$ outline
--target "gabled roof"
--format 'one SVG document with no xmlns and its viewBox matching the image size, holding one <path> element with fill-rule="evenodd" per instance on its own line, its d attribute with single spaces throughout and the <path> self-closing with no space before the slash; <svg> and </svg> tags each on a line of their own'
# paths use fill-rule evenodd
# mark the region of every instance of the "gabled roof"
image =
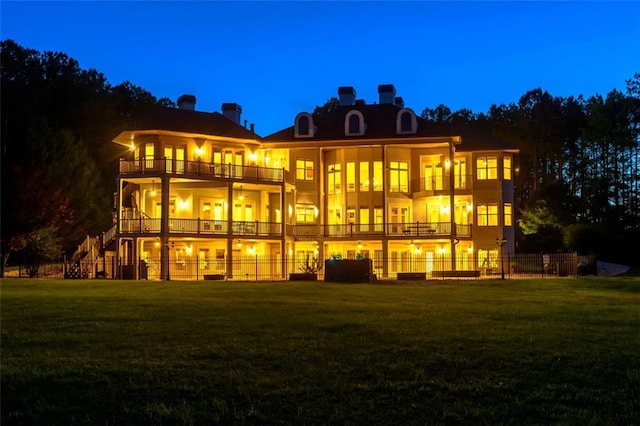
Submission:
<svg viewBox="0 0 640 426">
<path fill-rule="evenodd" d="M 136 116 L 133 128 L 128 131 L 153 130 L 160 130 L 228 137 L 243 139 L 260 140 L 261 137 L 217 112 L 210 113 L 183 109 L 153 106 L 140 111 Z"/>
<path fill-rule="evenodd" d="M 329 141 L 351 139 L 401 139 L 462 136 L 462 144 L 456 146 L 456 151 L 493 150 L 516 149 L 479 129 L 466 125 L 433 123 L 416 116 L 417 124 L 417 130 L 415 134 L 398 134 L 396 125 L 397 115 L 402 108 L 392 104 L 357 104 L 350 106 L 338 106 L 333 110 L 318 116 L 313 116 L 314 125 L 317 129 L 315 135 L 309 138 L 298 138 L 294 136 L 295 126 L 291 126 L 262 138 L 264 142 L 296 142 L 303 146 L 305 142 Z M 363 114 L 366 130 L 363 136 L 346 136 L 344 126 L 346 115 L 352 110 L 356 110 Z"/>
</svg>

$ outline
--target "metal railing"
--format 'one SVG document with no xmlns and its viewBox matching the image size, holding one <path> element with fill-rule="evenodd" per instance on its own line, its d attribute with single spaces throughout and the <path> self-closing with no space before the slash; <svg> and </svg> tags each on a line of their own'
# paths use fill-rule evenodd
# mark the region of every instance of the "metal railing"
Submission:
<svg viewBox="0 0 640 426">
<path fill-rule="evenodd" d="M 293 174 L 283 168 L 273 168 L 258 166 L 213 163 L 201 161 L 177 160 L 163 158 L 161 159 L 149 159 L 141 158 L 137 160 L 130 160 L 120 159 L 119 172 L 122 174 L 140 174 L 163 173 L 198 178 L 202 177 L 209 178 L 243 180 L 273 183 L 289 182 L 293 183 Z"/>
<path fill-rule="evenodd" d="M 500 279 L 525 278 L 574 278 L 578 275 L 595 274 L 596 257 L 579 257 L 574 253 L 534 254 L 506 254 L 501 258 L 497 256 L 481 260 L 472 255 L 462 259 L 456 259 L 454 268 L 450 256 L 404 253 L 399 256 L 372 257 L 373 272 L 377 280 L 387 280 L 398 281 Z M 280 256 L 248 256 L 221 257 L 213 259 L 189 257 L 177 260 L 169 256 L 169 280 L 178 280 L 217 281 L 222 280 L 245 281 L 274 281 L 289 280 L 291 274 L 299 274 L 304 271 L 305 258 L 288 258 L 283 260 Z M 160 258 L 155 258 L 139 259 L 138 265 L 120 265 L 121 271 L 133 271 L 138 268 L 143 279 L 160 279 Z M 324 280 L 323 267 L 317 273 L 317 280 Z M 318 259 L 318 263 L 324 266 L 324 259 Z M 133 276 L 121 276 L 121 278 L 133 278 Z"/>
<path fill-rule="evenodd" d="M 407 222 L 401 223 L 367 224 L 338 224 L 328 225 L 310 224 L 286 225 L 287 234 L 299 238 L 377 236 L 390 236 L 420 238 L 439 238 L 451 236 L 451 222 Z M 169 218 L 169 233 L 205 235 L 228 235 L 229 221 L 223 220 Z M 250 221 L 233 221 L 231 225 L 233 235 L 253 236 L 269 236 L 278 237 L 283 235 L 283 224 L 274 222 Z M 120 220 L 120 234 L 156 234 L 161 232 L 161 219 L 156 218 L 136 217 L 138 218 Z M 456 237 L 471 237 L 471 224 L 456 224 Z"/>
</svg>

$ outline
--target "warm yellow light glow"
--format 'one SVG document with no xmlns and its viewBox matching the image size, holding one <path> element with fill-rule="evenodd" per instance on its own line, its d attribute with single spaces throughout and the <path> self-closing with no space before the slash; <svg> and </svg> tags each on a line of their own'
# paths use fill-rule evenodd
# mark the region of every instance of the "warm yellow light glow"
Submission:
<svg viewBox="0 0 640 426">
<path fill-rule="evenodd" d="M 362 248 L 362 242 L 360 241 L 358 241 L 358 246 L 357 246 L 360 251 Z"/>
<path fill-rule="evenodd" d="M 242 185 L 240 185 L 239 194 L 239 195 L 238 199 L 242 201 L 243 200 L 244 200 L 243 190 Z"/>
<path fill-rule="evenodd" d="M 256 251 L 255 246 L 252 246 L 248 248 L 248 253 L 251 255 L 256 255 Z"/>
<path fill-rule="evenodd" d="M 204 149 L 201 147 L 197 147 L 195 150 L 196 155 L 199 157 L 201 157 L 203 154 L 204 153 Z"/>
<path fill-rule="evenodd" d="M 319 209 L 316 207 L 314 207 L 314 217 L 316 217 L 317 218 L 319 213 Z"/>
<path fill-rule="evenodd" d="M 292 216 L 293 210 L 293 208 L 291 204 L 288 205 L 288 210 L 289 216 Z"/>
<path fill-rule="evenodd" d="M 471 203 L 468 203 L 466 207 L 467 211 L 470 211 L 468 212 L 472 211 L 473 207 Z"/>
<path fill-rule="evenodd" d="M 238 240 L 237 244 L 235 245 L 239 248 L 242 247 L 242 243 L 241 240 Z"/>
<path fill-rule="evenodd" d="M 288 251 L 288 255 L 291 256 L 293 255 L 293 251 L 291 247 L 289 247 Z"/>
<path fill-rule="evenodd" d="M 446 250 L 446 248 L 444 247 L 440 247 L 438 250 L 438 251 L 441 255 L 445 254 Z"/>
<path fill-rule="evenodd" d="M 159 241 L 155 241 L 154 246 L 156 247 L 160 247 L 160 243 Z"/>
<path fill-rule="evenodd" d="M 133 142 L 131 142 L 129 148 L 130 151 L 134 151 L 135 150 L 135 146 Z"/>
<path fill-rule="evenodd" d="M 187 209 L 189 206 L 189 201 L 187 200 L 180 200 L 178 204 L 179 208 L 182 209 Z"/>
<path fill-rule="evenodd" d="M 249 160 L 254 161 L 258 160 L 257 159 L 257 152 L 249 152 L 248 156 Z"/>
<path fill-rule="evenodd" d="M 445 160 L 445 168 L 449 169 L 451 164 L 450 161 L 451 160 Z"/>
<path fill-rule="evenodd" d="M 415 254 L 421 254 L 422 252 L 422 251 L 421 247 L 416 247 L 415 252 Z"/>
<path fill-rule="evenodd" d="M 186 251 L 186 255 L 191 255 L 193 250 L 193 249 L 192 245 L 188 245 L 186 248 L 185 253 Z"/>
<path fill-rule="evenodd" d="M 265 165 L 268 166 L 269 166 L 270 160 L 270 158 L 268 154 L 265 157 Z"/>
<path fill-rule="evenodd" d="M 467 248 L 467 252 L 468 254 L 472 254 L 473 250 L 472 246 L 468 246 Z"/>
</svg>

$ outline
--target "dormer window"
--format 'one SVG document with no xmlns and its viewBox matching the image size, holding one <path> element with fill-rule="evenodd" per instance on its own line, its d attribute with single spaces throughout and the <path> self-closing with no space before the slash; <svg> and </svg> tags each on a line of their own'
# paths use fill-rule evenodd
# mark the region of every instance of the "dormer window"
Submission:
<svg viewBox="0 0 640 426">
<path fill-rule="evenodd" d="M 345 135 L 350 136 L 361 136 L 365 134 L 366 127 L 362 113 L 356 110 L 353 110 L 348 113 L 345 118 Z"/>
<path fill-rule="evenodd" d="M 397 134 L 415 134 L 417 131 L 417 120 L 415 114 L 410 108 L 404 108 L 399 111 L 397 115 L 396 126 Z"/>
<path fill-rule="evenodd" d="M 296 117 L 295 124 L 295 138 L 309 138 L 314 136 L 315 130 L 313 123 L 313 119 L 311 115 L 307 113 L 301 113 Z"/>
</svg>

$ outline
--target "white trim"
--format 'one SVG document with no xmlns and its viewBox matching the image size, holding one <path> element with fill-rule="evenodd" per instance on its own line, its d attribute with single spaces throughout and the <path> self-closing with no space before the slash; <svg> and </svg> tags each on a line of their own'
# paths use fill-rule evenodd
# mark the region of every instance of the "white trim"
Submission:
<svg viewBox="0 0 640 426">
<path fill-rule="evenodd" d="M 417 121 L 416 116 L 413 110 L 409 108 L 403 108 L 398 111 L 396 118 L 396 130 L 397 134 L 415 134 L 417 131 Z M 401 124 L 401 118 L 404 113 L 411 113 L 411 129 L 407 131 L 407 130 L 403 131 Z"/>
<path fill-rule="evenodd" d="M 352 110 L 347 113 L 345 117 L 344 126 L 345 136 L 363 136 L 366 130 L 366 126 L 363 115 L 360 111 L 356 110 Z M 359 119 L 359 132 L 355 133 L 349 133 L 349 121 L 351 116 L 357 115 Z"/>
<path fill-rule="evenodd" d="M 316 129 L 313 122 L 313 118 L 311 114 L 305 112 L 301 112 L 296 116 L 295 121 L 294 133 L 294 137 L 299 138 L 310 138 L 314 136 Z M 299 131 L 299 120 L 303 117 L 307 117 L 309 122 L 308 134 L 301 134 Z"/>
</svg>

